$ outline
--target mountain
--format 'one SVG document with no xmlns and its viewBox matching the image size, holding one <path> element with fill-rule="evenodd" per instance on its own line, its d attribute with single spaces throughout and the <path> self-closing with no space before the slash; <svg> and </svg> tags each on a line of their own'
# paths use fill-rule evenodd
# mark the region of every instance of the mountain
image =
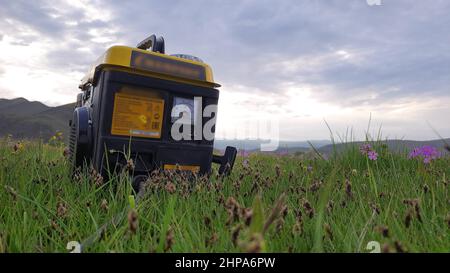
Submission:
<svg viewBox="0 0 450 273">
<path fill-rule="evenodd" d="M 55 107 L 46 106 L 40 102 L 33 101 L 29 101 L 23 98 L 9 99 L 0 99 L 0 136 L 4 136 L 10 134 L 15 138 L 20 139 L 27 138 L 25 139 L 41 138 L 47 140 L 58 131 L 62 131 L 65 136 L 68 136 L 69 127 L 68 123 L 73 113 L 74 103 Z"/>
<path fill-rule="evenodd" d="M 440 139 L 424 141 L 405 140 L 397 139 L 388 140 L 380 141 L 380 143 L 387 145 L 390 151 L 396 152 L 400 152 L 409 151 L 416 147 L 418 147 L 426 145 L 434 147 L 442 151 L 445 151 L 445 144 L 450 145 L 450 138 L 445 139 Z M 365 142 L 352 142 L 348 143 L 339 143 L 335 145 L 331 144 L 318 148 L 318 152 L 325 154 L 331 154 L 335 148 L 337 153 L 341 152 L 356 146 L 358 147 Z"/>
<path fill-rule="evenodd" d="M 31 139 L 40 138 L 46 141 L 58 131 L 62 131 L 67 141 L 69 129 L 68 123 L 72 116 L 75 103 L 54 107 L 47 106 L 41 102 L 29 101 L 23 98 L 10 99 L 0 99 L 0 137 L 10 134 L 17 139 Z M 415 147 L 429 145 L 444 151 L 445 142 L 450 145 L 450 138 L 442 140 L 419 141 L 407 140 L 387 140 L 383 142 L 393 151 L 408 151 Z M 268 144 L 269 140 L 232 140 L 216 139 L 214 145 L 217 150 L 225 150 L 226 146 L 233 146 L 242 152 L 260 152 L 261 145 Z M 294 154 L 307 152 L 311 150 L 310 144 L 306 141 L 279 141 L 278 148 L 274 151 L 267 153 L 284 154 Z M 320 153 L 329 154 L 333 152 L 334 147 L 329 140 L 315 140 L 310 142 Z M 353 146 L 362 144 L 364 142 L 354 142 L 350 143 L 340 143 L 335 145 L 336 152 L 340 152 Z"/>
<path fill-rule="evenodd" d="M 261 145 L 269 144 L 271 142 L 268 140 L 253 140 L 255 139 L 235 140 L 217 139 L 213 142 L 216 149 L 223 150 L 228 146 L 232 146 L 237 148 L 240 150 L 252 151 L 256 150 L 260 150 Z M 310 144 L 306 141 L 279 141 L 277 151 L 281 152 L 286 151 L 290 153 L 300 150 L 304 151 L 305 149 L 308 150 L 310 149 Z M 314 140 L 310 143 L 315 147 L 321 147 L 327 145 L 332 142 L 328 140 Z"/>
</svg>

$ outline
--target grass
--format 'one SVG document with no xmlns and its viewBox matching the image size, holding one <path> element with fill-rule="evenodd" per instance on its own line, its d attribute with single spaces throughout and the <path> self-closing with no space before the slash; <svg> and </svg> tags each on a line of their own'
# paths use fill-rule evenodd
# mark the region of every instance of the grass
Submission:
<svg viewBox="0 0 450 273">
<path fill-rule="evenodd" d="M 63 155 L 63 148 L 37 142 L 25 142 L 19 147 L 7 138 L 0 142 L 0 252 L 69 252 L 66 248 L 69 241 L 81 241 L 83 252 L 367 252 L 366 247 L 370 241 L 378 241 L 383 252 L 448 252 L 450 248 L 450 167 L 449 157 L 438 159 L 429 164 L 407 158 L 406 154 L 393 154 L 376 141 L 371 144 L 380 155 L 376 161 L 369 160 L 354 147 L 341 154 L 336 154 L 327 159 L 316 157 L 253 155 L 247 158 L 238 158 L 232 176 L 222 179 L 213 175 L 210 180 L 199 178 L 193 184 L 182 175 L 154 173 L 142 196 L 138 196 L 134 206 L 130 196 L 132 191 L 128 176 L 124 173 L 107 181 L 99 180 L 95 173 L 86 171 L 74 180 L 69 178 L 67 160 Z"/>
</svg>

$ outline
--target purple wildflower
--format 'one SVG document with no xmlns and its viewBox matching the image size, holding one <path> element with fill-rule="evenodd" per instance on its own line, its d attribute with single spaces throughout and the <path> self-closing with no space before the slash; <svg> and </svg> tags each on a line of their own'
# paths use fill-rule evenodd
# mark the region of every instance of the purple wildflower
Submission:
<svg viewBox="0 0 450 273">
<path fill-rule="evenodd" d="M 416 147 L 416 148 L 413 149 L 409 154 L 409 158 L 413 158 L 418 157 L 421 153 L 421 149 Z"/>
<path fill-rule="evenodd" d="M 364 144 L 360 145 L 360 149 L 359 147 L 361 153 L 364 155 L 368 154 L 368 152 L 372 150 L 372 148 L 370 144 Z"/>
<path fill-rule="evenodd" d="M 431 161 L 436 159 L 440 157 L 440 153 L 436 148 L 431 146 L 425 145 L 426 146 L 418 147 L 414 148 L 409 154 L 409 158 L 416 158 L 420 157 L 423 159 L 423 163 L 427 164 L 431 163 Z"/>
<path fill-rule="evenodd" d="M 374 161 L 377 160 L 378 155 L 376 151 L 372 150 L 369 150 L 367 154 L 369 159 Z"/>
<path fill-rule="evenodd" d="M 374 161 L 377 160 L 378 156 L 378 153 L 374 150 L 373 150 L 371 145 L 366 143 L 367 144 L 364 144 L 360 145 L 359 149 L 362 155 L 367 155 L 369 159 Z"/>
</svg>

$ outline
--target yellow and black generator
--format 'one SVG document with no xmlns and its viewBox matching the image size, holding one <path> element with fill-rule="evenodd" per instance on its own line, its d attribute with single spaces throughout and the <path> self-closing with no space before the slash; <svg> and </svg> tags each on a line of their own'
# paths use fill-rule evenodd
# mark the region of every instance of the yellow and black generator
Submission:
<svg viewBox="0 0 450 273">
<path fill-rule="evenodd" d="M 71 130 L 69 149 L 70 153 L 70 162 L 74 170 L 89 166 L 105 176 L 127 165 L 129 158 L 133 160 L 133 177 L 142 179 L 155 169 L 194 172 L 200 175 L 210 175 L 212 162 L 220 164 L 219 174 L 228 174 L 232 169 L 236 155 L 236 148 L 227 147 L 223 156 L 213 155 L 214 134 L 220 85 L 214 82 L 211 67 L 196 57 L 182 54 L 165 55 L 164 38 L 152 35 L 134 47 L 120 46 L 112 46 L 96 61 L 79 86 L 83 92 L 78 94 L 76 107 L 70 122 Z"/>
</svg>

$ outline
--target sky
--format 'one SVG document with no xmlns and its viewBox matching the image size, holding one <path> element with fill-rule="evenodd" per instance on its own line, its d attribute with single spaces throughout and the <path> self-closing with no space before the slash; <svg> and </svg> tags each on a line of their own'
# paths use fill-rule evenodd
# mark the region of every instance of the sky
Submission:
<svg viewBox="0 0 450 273">
<path fill-rule="evenodd" d="M 380 0 L 380 5 L 373 5 L 373 0 L 312 0 L 268 1 L 262 0 L 120 1 L 86 0 L 40 1 L 0 0 L 0 98 L 23 97 L 53 106 L 69 103 L 75 101 L 79 82 L 93 61 L 112 44 L 133 46 L 153 33 L 165 37 L 167 54 L 183 53 L 198 56 L 213 67 L 215 81 L 221 84 L 216 138 L 254 138 L 263 136 L 264 129 L 245 130 L 255 124 L 268 124 L 281 140 L 301 140 L 328 139 L 330 135 L 329 126 L 335 138 L 362 139 L 367 131 L 375 139 L 381 130 L 381 138 L 398 138 L 422 140 L 438 138 L 434 130 L 444 137 L 450 137 L 450 0 L 421 1 L 399 0 Z"/>
</svg>

